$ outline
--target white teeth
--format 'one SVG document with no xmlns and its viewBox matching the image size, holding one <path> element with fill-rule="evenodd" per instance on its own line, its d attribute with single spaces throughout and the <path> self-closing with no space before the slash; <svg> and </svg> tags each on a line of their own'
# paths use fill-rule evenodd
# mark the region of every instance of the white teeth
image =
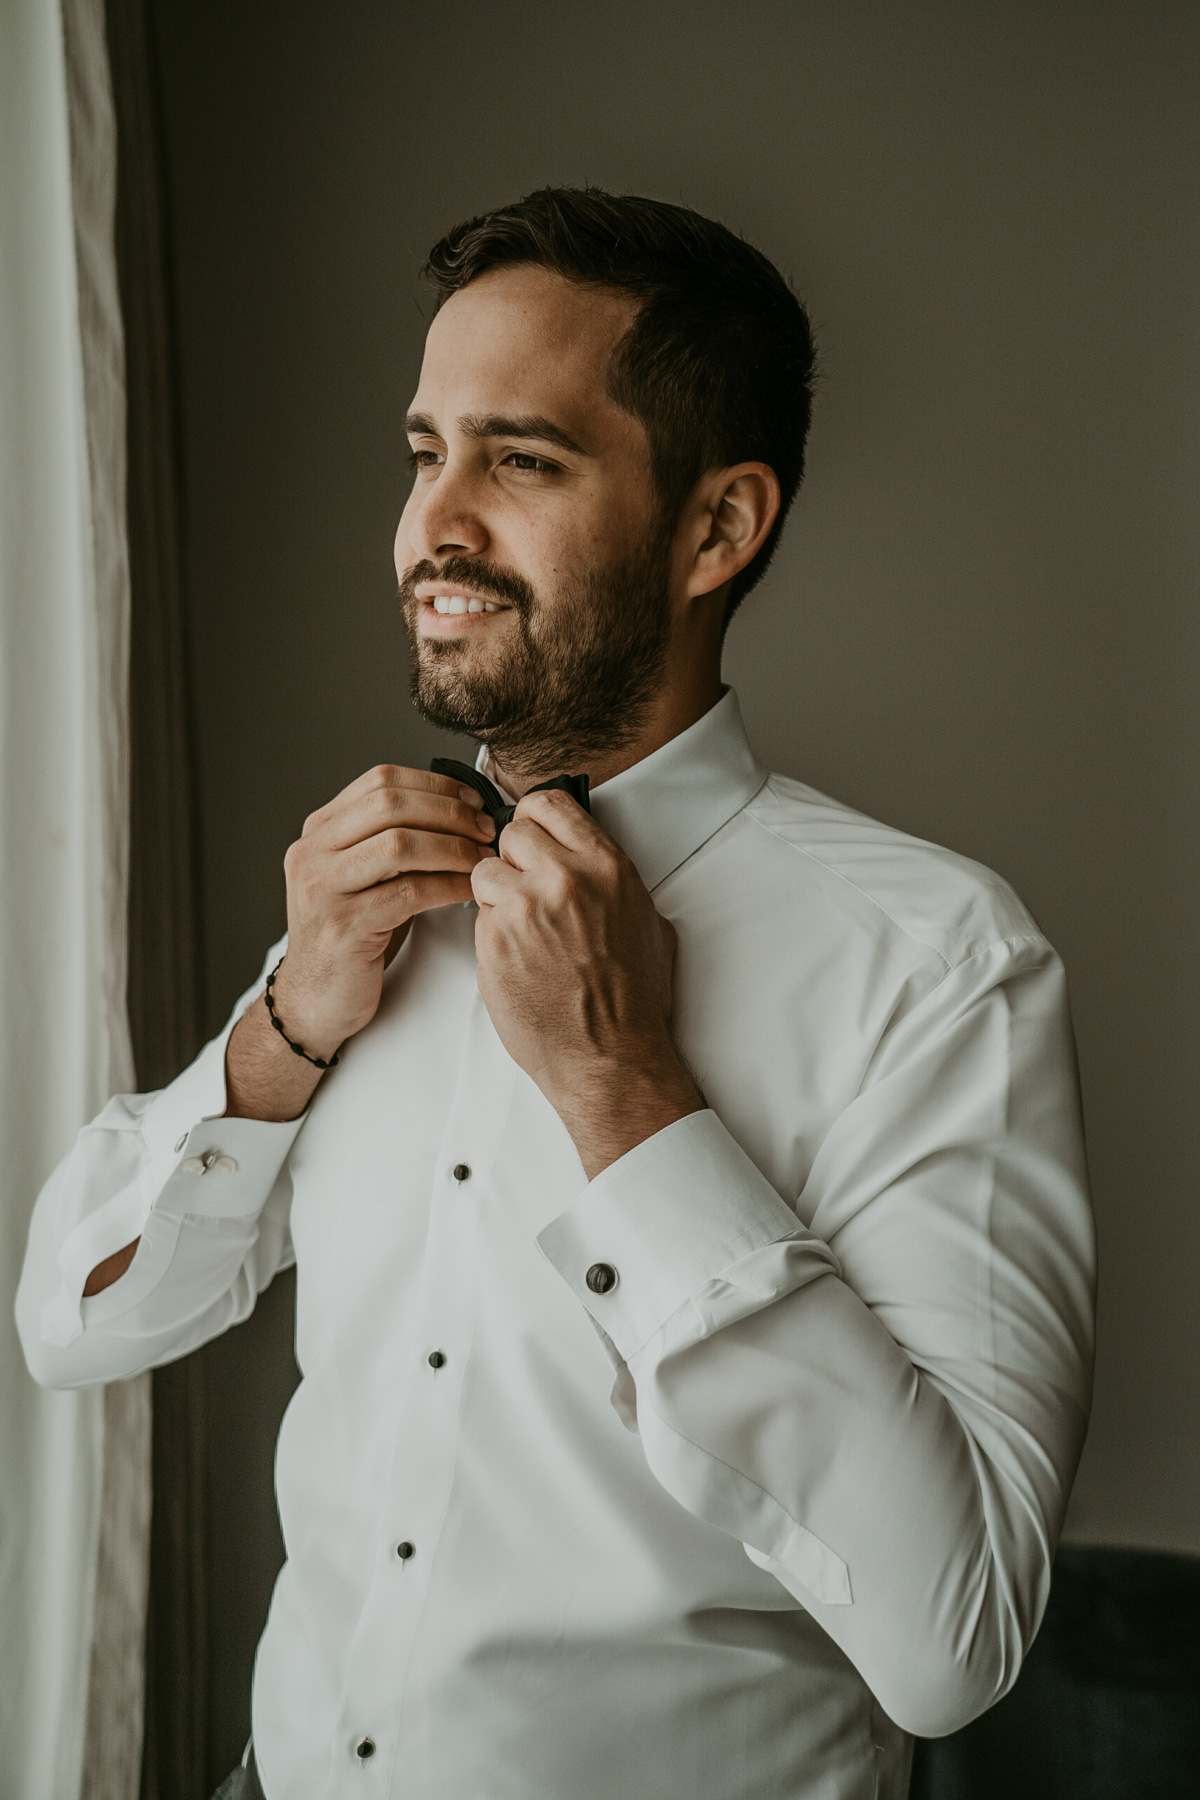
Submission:
<svg viewBox="0 0 1200 1800">
<path fill-rule="evenodd" d="M 433 605 L 436 612 L 441 615 L 461 615 L 466 613 L 475 614 L 483 612 L 493 613 L 502 609 L 498 603 L 484 602 L 477 598 L 466 599 L 465 597 L 438 595 L 433 598 Z"/>
</svg>

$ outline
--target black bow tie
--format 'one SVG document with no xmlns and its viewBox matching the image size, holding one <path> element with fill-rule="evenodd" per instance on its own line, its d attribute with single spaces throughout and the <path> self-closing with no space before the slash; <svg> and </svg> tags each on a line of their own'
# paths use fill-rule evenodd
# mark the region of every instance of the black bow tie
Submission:
<svg viewBox="0 0 1200 1800">
<path fill-rule="evenodd" d="M 452 778 L 473 789 L 482 798 L 484 809 L 495 822 L 497 844 L 503 828 L 512 820 L 516 806 L 507 802 L 497 787 L 484 775 L 469 765 L 452 759 L 434 758 L 430 765 L 431 771 Z M 530 788 L 528 792 L 560 790 L 568 793 L 590 814 L 588 775 L 560 775 Z"/>
</svg>

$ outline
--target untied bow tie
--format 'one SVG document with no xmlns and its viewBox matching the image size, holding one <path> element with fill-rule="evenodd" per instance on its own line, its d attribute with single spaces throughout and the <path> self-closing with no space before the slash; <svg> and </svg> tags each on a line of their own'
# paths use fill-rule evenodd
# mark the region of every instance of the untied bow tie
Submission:
<svg viewBox="0 0 1200 1800">
<path fill-rule="evenodd" d="M 483 774 L 469 765 L 453 759 L 435 758 L 430 763 L 430 771 L 452 778 L 471 788 L 481 796 L 484 809 L 495 823 L 497 844 L 502 831 L 511 820 L 516 809 L 514 804 L 508 803 L 498 788 Z M 587 774 L 561 775 L 532 787 L 528 792 L 555 790 L 566 791 L 590 814 L 589 781 Z"/>
</svg>

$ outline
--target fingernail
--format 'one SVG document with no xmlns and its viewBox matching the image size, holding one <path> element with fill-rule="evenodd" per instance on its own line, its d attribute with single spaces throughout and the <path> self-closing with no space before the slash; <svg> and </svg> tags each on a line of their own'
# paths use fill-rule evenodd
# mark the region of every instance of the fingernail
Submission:
<svg viewBox="0 0 1200 1800">
<path fill-rule="evenodd" d="M 464 786 L 460 786 L 459 793 L 462 800 L 478 809 L 482 809 L 483 803 L 482 797 L 474 789 Z"/>
<path fill-rule="evenodd" d="M 496 833 L 496 824 L 494 818 L 490 815 L 485 815 L 479 819 L 480 828 L 484 830 L 485 834 L 490 838 L 494 837 Z"/>
</svg>

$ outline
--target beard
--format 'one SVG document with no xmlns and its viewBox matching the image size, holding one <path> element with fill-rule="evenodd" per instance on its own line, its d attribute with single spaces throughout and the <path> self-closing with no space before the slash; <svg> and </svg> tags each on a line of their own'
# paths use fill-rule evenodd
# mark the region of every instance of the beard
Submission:
<svg viewBox="0 0 1200 1800">
<path fill-rule="evenodd" d="M 412 655 L 411 695 L 423 716 L 438 727 L 467 734 L 486 744 L 497 761 L 523 777 L 538 778 L 585 767 L 592 758 L 621 750 L 635 740 L 663 677 L 670 631 L 669 582 L 671 536 L 660 527 L 650 545 L 616 562 L 563 580 L 549 603 L 518 573 L 466 555 L 451 556 L 440 568 L 425 560 L 407 570 L 399 589 Z M 508 605 L 515 617 L 502 645 L 490 651 L 484 668 L 469 639 L 422 639 L 416 586 L 436 578 Z"/>
</svg>

